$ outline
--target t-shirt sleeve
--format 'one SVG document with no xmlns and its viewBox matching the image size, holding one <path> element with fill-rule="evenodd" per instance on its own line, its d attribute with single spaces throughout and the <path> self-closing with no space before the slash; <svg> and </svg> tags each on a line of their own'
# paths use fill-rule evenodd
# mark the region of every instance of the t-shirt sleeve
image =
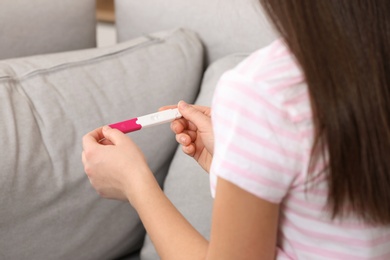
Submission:
<svg viewBox="0 0 390 260">
<path fill-rule="evenodd" d="M 215 140 L 214 156 L 210 172 L 211 187 L 213 196 L 215 192 L 217 176 L 231 182 L 258 197 L 274 203 L 280 203 L 300 173 L 302 164 L 301 141 L 300 135 L 291 117 L 291 113 L 283 107 L 283 100 L 279 97 L 270 94 L 273 82 L 268 81 L 267 76 L 256 78 L 248 77 L 236 68 L 224 74 L 218 84 L 213 103 L 212 116 Z"/>
</svg>

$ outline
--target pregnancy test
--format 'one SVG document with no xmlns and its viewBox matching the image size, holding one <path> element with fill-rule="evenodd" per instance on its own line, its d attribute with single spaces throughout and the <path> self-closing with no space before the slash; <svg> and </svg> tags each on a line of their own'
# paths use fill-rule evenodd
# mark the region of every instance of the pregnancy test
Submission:
<svg viewBox="0 0 390 260">
<path fill-rule="evenodd" d="M 111 127 L 119 130 L 124 133 L 127 133 L 139 130 L 146 127 L 157 125 L 169 122 L 182 117 L 180 113 L 177 108 L 173 109 L 169 109 L 162 111 L 142 116 L 128 120 L 109 125 Z"/>
</svg>

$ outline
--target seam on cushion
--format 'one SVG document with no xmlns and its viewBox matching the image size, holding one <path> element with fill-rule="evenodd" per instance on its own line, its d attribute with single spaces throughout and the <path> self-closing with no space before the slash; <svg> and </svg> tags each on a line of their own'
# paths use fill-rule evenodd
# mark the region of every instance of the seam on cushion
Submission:
<svg viewBox="0 0 390 260">
<path fill-rule="evenodd" d="M 132 52 L 141 48 L 146 47 L 152 45 L 156 43 L 160 43 L 165 41 L 165 39 L 152 37 L 150 36 L 144 37 L 150 40 L 143 43 L 136 44 L 138 45 L 128 47 L 124 49 L 109 53 L 99 56 L 84 60 L 64 63 L 48 68 L 38 69 L 21 76 L 0 76 L 0 81 L 4 81 L 8 80 L 15 81 L 22 81 L 36 75 L 60 70 L 68 68 L 72 66 L 77 66 L 84 65 L 100 61 L 110 57 L 116 56 L 116 55 L 128 52 Z"/>
</svg>

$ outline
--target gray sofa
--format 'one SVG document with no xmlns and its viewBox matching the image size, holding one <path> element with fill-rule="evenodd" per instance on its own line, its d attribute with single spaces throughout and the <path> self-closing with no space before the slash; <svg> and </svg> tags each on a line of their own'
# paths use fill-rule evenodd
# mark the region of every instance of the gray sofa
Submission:
<svg viewBox="0 0 390 260">
<path fill-rule="evenodd" d="M 184 100 L 210 106 L 215 85 L 223 72 L 234 67 L 251 52 L 271 42 L 275 37 L 256 0 L 187 0 L 115 0 L 116 8 L 118 44 L 102 48 L 96 48 L 95 0 L 33 0 L 4 0 L 0 9 L 0 119 L 1 144 L 0 161 L 0 259 L 159 259 L 137 215 L 128 203 L 101 199 L 92 188 L 83 172 L 81 160 L 81 138 L 87 132 L 99 126 L 154 112 L 161 106 Z M 167 124 L 129 134 L 144 152 L 151 168 L 168 196 L 178 208 L 202 234 L 208 237 L 212 202 L 209 190 L 208 177 L 196 163 L 181 152 Z"/>
</svg>

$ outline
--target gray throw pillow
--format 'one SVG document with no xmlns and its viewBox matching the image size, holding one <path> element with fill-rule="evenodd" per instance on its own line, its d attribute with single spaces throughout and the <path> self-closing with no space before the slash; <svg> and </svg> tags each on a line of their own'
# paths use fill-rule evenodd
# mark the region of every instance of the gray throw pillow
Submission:
<svg viewBox="0 0 390 260">
<path fill-rule="evenodd" d="M 135 39 L 112 47 L 46 55 L 0 61 L 0 142 L 2 146 L 0 153 L 0 203 L 1 207 L 0 222 L 0 259 L 94 259 L 113 259 L 125 256 L 140 249 L 142 245 L 145 231 L 135 211 L 128 203 L 101 199 L 93 189 L 84 173 L 81 161 L 81 140 L 83 135 L 100 126 L 154 112 L 161 106 L 175 103 L 182 99 L 192 103 L 196 98 L 203 70 L 203 48 L 197 36 L 188 30 L 177 29 L 172 31 L 159 33 Z M 152 170 L 162 185 L 177 144 L 167 124 L 129 134 L 144 152 Z"/>
</svg>

